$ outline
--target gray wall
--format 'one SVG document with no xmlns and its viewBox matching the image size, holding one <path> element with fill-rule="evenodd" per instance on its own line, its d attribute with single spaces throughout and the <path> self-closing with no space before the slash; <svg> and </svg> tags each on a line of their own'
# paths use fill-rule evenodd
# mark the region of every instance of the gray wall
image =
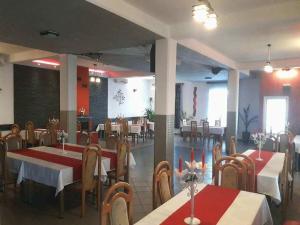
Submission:
<svg viewBox="0 0 300 225">
<path fill-rule="evenodd" d="M 60 100 L 59 71 L 47 69 L 32 67 L 21 65 L 14 65 L 14 122 L 20 125 L 20 127 L 24 128 L 26 122 L 30 120 L 34 122 L 36 128 L 41 128 L 45 127 L 48 122 L 49 117 L 54 117 L 58 118 L 60 114 Z"/>
<path fill-rule="evenodd" d="M 244 107 L 247 107 L 250 103 L 250 117 L 254 116 L 259 114 L 260 98 L 260 79 L 258 75 L 254 73 L 250 72 L 250 77 L 246 78 L 240 80 L 239 93 L 239 112 L 242 112 Z M 238 124 L 238 138 L 242 138 L 241 137 L 244 130 L 244 126 L 242 122 L 239 117 Z M 249 131 L 252 132 L 258 129 L 259 127 L 259 122 L 255 122 L 257 123 L 252 123 L 249 128 Z"/>
<path fill-rule="evenodd" d="M 101 78 L 101 83 L 90 83 L 90 116 L 92 117 L 93 123 L 93 128 L 91 129 L 95 130 L 95 128 L 99 123 L 103 123 L 106 118 L 107 118 L 108 114 L 108 79 L 106 78 Z"/>
</svg>

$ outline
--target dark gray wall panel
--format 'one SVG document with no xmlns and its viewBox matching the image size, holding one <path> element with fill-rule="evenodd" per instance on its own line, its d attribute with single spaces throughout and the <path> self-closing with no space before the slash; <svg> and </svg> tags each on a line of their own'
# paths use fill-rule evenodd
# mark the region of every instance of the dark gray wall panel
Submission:
<svg viewBox="0 0 300 225">
<path fill-rule="evenodd" d="M 59 117 L 60 103 L 60 98 L 59 71 L 39 68 L 20 65 L 14 65 L 14 113 L 15 123 L 19 124 L 22 127 L 24 127 L 25 123 L 30 120 L 34 122 L 35 127 L 45 127 L 49 117 L 56 116 L 54 117 Z"/>
</svg>

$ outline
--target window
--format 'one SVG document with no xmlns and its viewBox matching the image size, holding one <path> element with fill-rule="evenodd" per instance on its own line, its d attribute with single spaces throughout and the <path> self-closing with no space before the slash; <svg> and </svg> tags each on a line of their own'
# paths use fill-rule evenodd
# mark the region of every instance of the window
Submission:
<svg viewBox="0 0 300 225">
<path fill-rule="evenodd" d="M 287 96 L 283 96 L 275 97 L 266 96 L 265 98 L 264 96 L 264 130 L 268 133 L 273 132 L 271 133 L 275 133 L 284 132 L 288 119 L 288 98 Z"/>
<path fill-rule="evenodd" d="M 227 90 L 227 86 L 223 85 L 221 86 L 214 86 L 209 89 L 208 104 L 208 120 L 212 127 L 214 125 L 216 120 L 221 120 L 221 126 L 222 126 L 226 127 L 227 123 L 227 95 L 228 91 Z"/>
</svg>

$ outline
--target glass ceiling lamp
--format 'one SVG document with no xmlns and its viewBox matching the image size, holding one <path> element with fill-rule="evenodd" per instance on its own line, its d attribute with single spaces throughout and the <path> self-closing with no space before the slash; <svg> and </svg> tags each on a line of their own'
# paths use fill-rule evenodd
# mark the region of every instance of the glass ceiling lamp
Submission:
<svg viewBox="0 0 300 225">
<path fill-rule="evenodd" d="M 204 24 L 205 29 L 211 30 L 216 28 L 218 23 L 217 22 L 217 17 L 214 11 L 214 10 L 208 0 L 199 0 L 199 4 L 193 6 L 192 13 L 193 17 L 195 21 Z"/>
<path fill-rule="evenodd" d="M 264 67 L 264 71 L 267 73 L 271 73 L 273 72 L 273 68 L 271 64 L 271 58 L 270 60 L 271 56 L 270 58 L 271 52 L 271 44 L 269 44 L 267 45 L 268 49 L 268 58 L 266 63 Z"/>
</svg>

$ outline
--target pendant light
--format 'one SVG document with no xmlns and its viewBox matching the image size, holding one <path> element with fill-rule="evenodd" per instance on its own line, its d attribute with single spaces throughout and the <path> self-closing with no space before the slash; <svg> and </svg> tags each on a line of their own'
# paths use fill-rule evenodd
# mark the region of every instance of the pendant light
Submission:
<svg viewBox="0 0 300 225">
<path fill-rule="evenodd" d="M 209 1 L 207 0 L 198 0 L 198 4 L 193 6 L 192 9 L 192 13 L 193 17 L 196 22 L 202 23 L 207 30 L 212 30 L 216 28 L 218 24 L 217 17 Z"/>
<path fill-rule="evenodd" d="M 273 68 L 271 64 L 271 58 L 270 60 L 271 56 L 270 58 L 271 52 L 271 44 L 269 44 L 267 45 L 268 49 L 268 58 L 264 67 L 264 71 L 267 73 L 271 73 L 273 72 Z"/>
</svg>

